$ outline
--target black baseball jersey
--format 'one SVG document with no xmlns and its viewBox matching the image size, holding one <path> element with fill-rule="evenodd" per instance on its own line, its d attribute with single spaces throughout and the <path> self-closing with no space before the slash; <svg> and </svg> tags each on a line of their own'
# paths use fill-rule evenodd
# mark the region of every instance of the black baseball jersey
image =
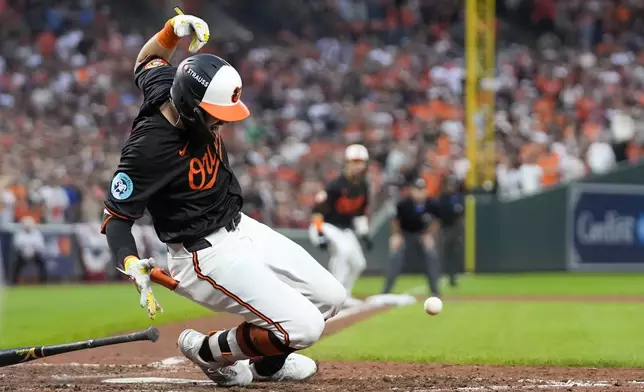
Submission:
<svg viewBox="0 0 644 392">
<path fill-rule="evenodd" d="M 160 112 L 159 107 L 169 100 L 171 87 L 176 69 L 161 58 L 149 58 L 135 72 L 135 83 L 143 93 L 144 102 L 134 122 L 131 134 L 123 147 L 119 165 L 112 180 L 105 205 L 108 216 L 134 221 L 140 219 L 147 207 L 160 240 L 169 243 L 179 243 L 203 237 L 228 224 L 236 217 L 244 204 L 240 185 L 229 167 L 228 157 L 224 143 L 219 133 L 215 136 L 207 132 L 193 132 L 174 127 Z"/>
<path fill-rule="evenodd" d="M 431 198 L 419 203 L 414 200 L 410 197 L 406 197 L 398 202 L 396 208 L 396 218 L 399 222 L 400 227 L 402 231 L 412 233 L 419 233 L 424 231 L 434 219 L 440 219 L 442 215 L 440 206 L 437 201 Z"/>
<path fill-rule="evenodd" d="M 329 183 L 325 189 L 326 195 L 326 200 L 315 208 L 314 212 L 321 213 L 324 217 L 324 221 L 340 228 L 353 228 L 353 218 L 360 216 L 365 215 L 368 204 L 369 187 L 364 176 L 357 182 L 350 181 L 345 175 L 341 175 Z"/>
</svg>

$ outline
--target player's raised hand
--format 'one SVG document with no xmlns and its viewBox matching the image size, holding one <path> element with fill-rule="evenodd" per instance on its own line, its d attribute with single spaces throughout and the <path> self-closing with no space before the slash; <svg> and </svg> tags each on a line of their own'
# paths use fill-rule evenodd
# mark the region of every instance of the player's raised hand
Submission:
<svg viewBox="0 0 644 392">
<path fill-rule="evenodd" d="M 179 37 L 184 37 L 192 35 L 192 39 L 188 50 L 192 53 L 199 51 L 208 41 L 210 36 L 208 24 L 200 18 L 192 15 L 180 14 L 171 19 L 170 22 L 174 30 L 174 33 Z M 175 11 L 180 12 L 176 8 Z"/>
<path fill-rule="evenodd" d="M 154 266 L 152 259 L 138 259 L 132 256 L 126 259 L 124 269 L 117 269 L 121 272 L 128 276 L 135 284 L 140 295 L 140 306 L 146 309 L 150 319 L 154 319 L 157 312 L 163 312 L 163 310 L 154 297 L 151 285 L 150 272 Z"/>
</svg>

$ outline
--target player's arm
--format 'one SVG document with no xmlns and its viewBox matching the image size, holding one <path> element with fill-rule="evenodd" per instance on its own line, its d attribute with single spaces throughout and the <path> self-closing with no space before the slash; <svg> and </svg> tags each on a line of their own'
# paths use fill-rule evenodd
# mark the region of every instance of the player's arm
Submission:
<svg viewBox="0 0 644 392">
<path fill-rule="evenodd" d="M 313 244 L 323 249 L 327 247 L 328 241 L 323 232 L 324 214 L 328 212 L 330 207 L 328 190 L 324 190 L 317 193 L 315 197 L 315 204 L 312 211 L 311 224 L 309 227 L 309 238 Z"/>
<path fill-rule="evenodd" d="M 396 206 L 396 213 L 391 222 L 391 234 L 389 242 L 390 250 L 395 251 L 399 249 L 403 242 L 403 238 L 400 225 L 400 222 L 402 214 L 402 207 L 401 202 L 398 202 Z"/>
<path fill-rule="evenodd" d="M 14 249 L 18 249 L 22 248 L 24 240 L 24 235 L 22 230 L 19 230 L 13 237 L 12 244 L 14 248 Z"/>
<path fill-rule="evenodd" d="M 37 252 L 39 256 L 43 257 L 46 251 L 46 247 L 45 240 L 43 235 L 40 231 L 36 231 L 36 237 L 35 235 L 36 241 L 34 245 Z"/>
<path fill-rule="evenodd" d="M 169 63 L 176 49 L 176 47 L 179 41 L 179 37 L 174 33 L 174 29 L 170 23 L 172 19 L 167 22 L 163 29 L 150 38 L 144 45 L 137 56 L 134 68 L 135 72 L 147 60 L 153 58 L 157 58 Z"/>
<path fill-rule="evenodd" d="M 401 230 L 400 221 L 400 208 L 401 207 L 397 206 L 397 212 L 396 214 L 393 218 L 391 222 L 391 235 L 400 235 L 402 234 Z"/>
<path fill-rule="evenodd" d="M 374 246 L 369 233 L 369 219 L 367 213 L 369 208 L 369 204 L 370 194 L 368 184 L 367 186 L 365 182 L 364 186 L 365 198 L 365 202 L 358 214 L 353 220 L 354 229 L 356 233 L 367 249 L 370 249 Z"/>
<path fill-rule="evenodd" d="M 432 198 L 428 198 L 425 203 L 425 210 L 433 216 L 434 218 L 427 229 L 426 233 L 430 235 L 434 238 L 437 238 L 441 225 L 441 221 L 446 218 L 446 212 L 441 204 L 438 200 Z"/>
<path fill-rule="evenodd" d="M 125 266 L 128 258 L 139 258 L 135 240 L 132 233 L 132 227 L 135 221 L 143 216 L 148 200 L 156 191 L 154 181 L 157 175 L 148 163 L 149 158 L 144 154 L 142 145 L 146 138 L 142 137 L 137 140 L 130 140 L 123 150 L 119 164 L 107 191 L 101 232 L 107 236 L 108 243 L 119 264 Z"/>
<path fill-rule="evenodd" d="M 153 58 L 157 58 L 169 63 L 174 53 L 181 37 L 192 36 L 192 40 L 188 50 L 192 53 L 194 53 L 201 49 L 209 40 L 209 28 L 206 22 L 199 18 L 191 15 L 177 15 L 167 21 L 163 28 L 146 42 L 137 56 L 134 69 L 136 73 L 140 66 L 148 59 Z"/>
<path fill-rule="evenodd" d="M 143 216 L 144 211 L 149 199 L 166 185 L 167 181 L 157 169 L 158 156 L 162 155 L 153 141 L 147 139 L 145 132 L 138 135 L 133 135 L 124 148 L 122 153 L 120 162 L 109 187 L 105 204 L 103 223 L 101 227 L 101 232 L 106 235 L 108 244 L 119 265 L 123 266 L 121 271 L 128 275 L 135 282 L 140 293 L 140 305 L 147 308 L 150 318 L 154 318 L 157 310 L 161 310 L 152 293 L 149 275 L 153 267 L 152 259 L 140 260 L 132 231 L 132 227 L 135 221 Z"/>
<path fill-rule="evenodd" d="M 322 233 L 322 226 L 326 215 L 333 211 L 334 206 L 340 196 L 340 189 L 336 181 L 332 181 L 326 186 L 324 190 L 315 195 L 315 206 L 313 210 L 312 218 L 314 226 Z"/>
<path fill-rule="evenodd" d="M 438 219 L 434 219 L 428 228 L 427 233 L 433 237 L 433 238 L 437 238 L 438 235 L 441 227 L 441 221 Z"/>
<path fill-rule="evenodd" d="M 327 210 L 327 205 L 328 193 L 324 190 L 317 193 L 315 197 L 315 204 L 312 211 L 311 223 L 318 233 L 322 234 L 322 228 L 324 221 L 324 214 Z"/>
</svg>

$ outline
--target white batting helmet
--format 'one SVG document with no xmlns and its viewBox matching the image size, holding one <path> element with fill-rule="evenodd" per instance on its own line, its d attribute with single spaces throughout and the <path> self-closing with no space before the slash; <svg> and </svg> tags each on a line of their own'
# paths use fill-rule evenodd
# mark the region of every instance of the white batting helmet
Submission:
<svg viewBox="0 0 644 392">
<path fill-rule="evenodd" d="M 345 151 L 345 160 L 349 161 L 352 160 L 366 161 L 369 159 L 369 155 L 368 151 L 366 147 L 360 144 L 352 144 L 347 147 Z"/>
</svg>

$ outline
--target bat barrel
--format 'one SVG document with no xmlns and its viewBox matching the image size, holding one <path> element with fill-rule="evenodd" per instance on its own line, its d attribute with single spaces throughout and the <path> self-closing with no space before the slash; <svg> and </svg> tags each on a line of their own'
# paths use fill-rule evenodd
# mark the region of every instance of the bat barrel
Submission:
<svg viewBox="0 0 644 392">
<path fill-rule="evenodd" d="M 142 341 L 149 340 L 153 342 L 157 340 L 159 336 L 159 332 L 157 328 L 151 327 L 146 330 L 128 334 L 104 338 L 102 338 L 86 341 L 89 345 L 88 348 L 100 347 L 105 346 L 124 343 L 138 341 Z"/>
<path fill-rule="evenodd" d="M 47 346 L 39 346 L 28 348 L 23 348 L 0 351 L 0 367 L 12 365 L 26 362 L 45 357 L 86 349 L 106 346 L 130 342 L 148 340 L 154 342 L 158 340 L 159 336 L 159 332 L 157 328 L 152 327 L 146 330 L 128 334 L 116 336 L 63 344 Z"/>
</svg>

